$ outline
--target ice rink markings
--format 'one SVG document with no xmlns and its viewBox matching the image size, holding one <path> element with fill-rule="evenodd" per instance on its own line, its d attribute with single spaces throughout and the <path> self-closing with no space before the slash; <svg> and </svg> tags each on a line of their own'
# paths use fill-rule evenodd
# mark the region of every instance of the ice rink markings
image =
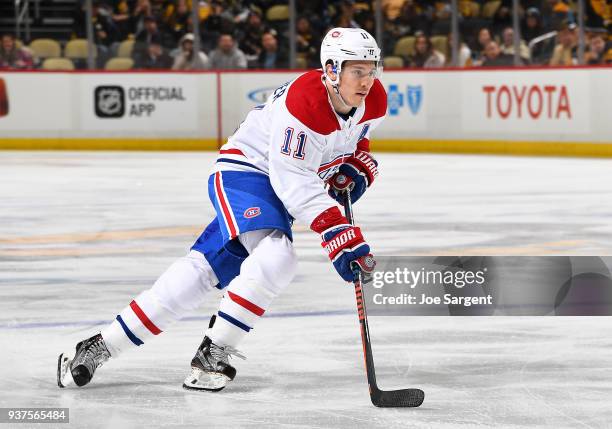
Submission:
<svg viewBox="0 0 612 429">
<path fill-rule="evenodd" d="M 47 329 L 71 327 L 89 327 L 108 324 L 113 320 L 78 320 L 76 321 L 44 322 L 6 322 L 0 323 L 0 330 L 35 329 Z M 331 316 L 341 316 L 356 313 L 356 311 L 350 310 L 329 310 L 327 311 L 297 312 L 274 312 L 268 313 L 262 317 L 269 318 L 295 318 L 308 317 Z M 210 321 L 210 315 L 205 316 L 192 316 L 180 319 L 180 322 L 205 321 Z"/>
</svg>

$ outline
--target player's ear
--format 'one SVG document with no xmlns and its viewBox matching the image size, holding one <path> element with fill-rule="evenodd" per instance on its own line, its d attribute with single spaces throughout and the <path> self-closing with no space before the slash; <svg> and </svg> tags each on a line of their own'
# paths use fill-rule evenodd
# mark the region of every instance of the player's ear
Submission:
<svg viewBox="0 0 612 429">
<path fill-rule="evenodd" d="M 331 63 L 327 63 L 329 64 L 326 64 L 326 74 L 332 81 L 336 80 L 337 77 L 336 72 L 332 64 Z"/>
</svg>

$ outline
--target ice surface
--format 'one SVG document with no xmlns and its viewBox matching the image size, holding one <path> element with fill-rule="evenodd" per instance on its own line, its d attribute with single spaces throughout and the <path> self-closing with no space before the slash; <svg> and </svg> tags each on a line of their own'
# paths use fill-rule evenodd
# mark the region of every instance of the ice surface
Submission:
<svg viewBox="0 0 612 429">
<path fill-rule="evenodd" d="M 240 347 L 249 360 L 235 362 L 239 372 L 235 382 L 218 394 L 185 391 L 180 387 L 210 314 L 216 309 L 219 293 L 199 311 L 144 346 L 101 367 L 91 385 L 81 389 L 59 389 L 55 383 L 56 358 L 61 351 L 72 349 L 76 342 L 95 333 L 159 275 L 176 258 L 184 254 L 213 214 L 206 190 L 207 173 L 215 155 L 210 153 L 0 152 L 0 407 L 70 407 L 71 424 L 56 427 L 110 428 L 155 427 L 354 427 L 612 427 L 612 342 L 610 318 L 423 318 L 371 317 L 370 327 L 380 388 L 421 387 L 427 392 L 425 402 L 420 409 L 375 409 L 369 402 L 352 288 L 341 283 L 320 247 L 318 237 L 298 224 L 294 238 L 300 259 L 299 275 Z M 612 249 L 612 161 L 592 159 L 379 154 L 381 176 L 355 208 L 355 215 L 376 255 L 542 255 L 546 254 L 609 255 Z"/>
</svg>

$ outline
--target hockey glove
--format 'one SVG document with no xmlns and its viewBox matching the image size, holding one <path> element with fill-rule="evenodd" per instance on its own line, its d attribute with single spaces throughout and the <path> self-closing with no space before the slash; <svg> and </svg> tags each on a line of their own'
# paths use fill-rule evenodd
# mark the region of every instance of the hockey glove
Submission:
<svg viewBox="0 0 612 429">
<path fill-rule="evenodd" d="M 343 193 L 346 189 L 350 189 L 351 202 L 354 203 L 364 194 L 367 189 L 371 185 L 378 174 L 377 167 L 378 163 L 369 152 L 358 150 L 339 167 L 338 172 L 331 177 L 329 181 L 329 195 L 341 204 L 344 205 L 344 197 Z"/>
<path fill-rule="evenodd" d="M 353 269 L 353 264 L 357 264 L 364 271 L 369 272 L 373 270 L 375 262 L 370 252 L 370 248 L 363 238 L 360 228 L 350 225 L 347 220 L 340 212 L 339 207 L 333 207 L 318 215 L 311 225 L 311 229 L 322 235 L 322 241 L 321 245 L 327 252 L 329 257 L 338 273 L 345 281 L 350 282 L 355 281 L 355 273 Z"/>
</svg>

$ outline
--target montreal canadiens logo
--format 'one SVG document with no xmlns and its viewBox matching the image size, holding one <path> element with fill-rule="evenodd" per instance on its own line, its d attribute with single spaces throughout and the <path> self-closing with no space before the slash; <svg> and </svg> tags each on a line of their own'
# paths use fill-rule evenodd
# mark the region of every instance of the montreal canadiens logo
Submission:
<svg viewBox="0 0 612 429">
<path fill-rule="evenodd" d="M 244 213 L 244 217 L 248 219 L 253 218 L 261 214 L 261 209 L 258 207 L 252 207 L 247 209 L 246 209 Z"/>
<path fill-rule="evenodd" d="M 331 37 L 336 38 L 341 36 L 341 32 L 339 31 L 334 31 L 331 35 Z"/>
</svg>

